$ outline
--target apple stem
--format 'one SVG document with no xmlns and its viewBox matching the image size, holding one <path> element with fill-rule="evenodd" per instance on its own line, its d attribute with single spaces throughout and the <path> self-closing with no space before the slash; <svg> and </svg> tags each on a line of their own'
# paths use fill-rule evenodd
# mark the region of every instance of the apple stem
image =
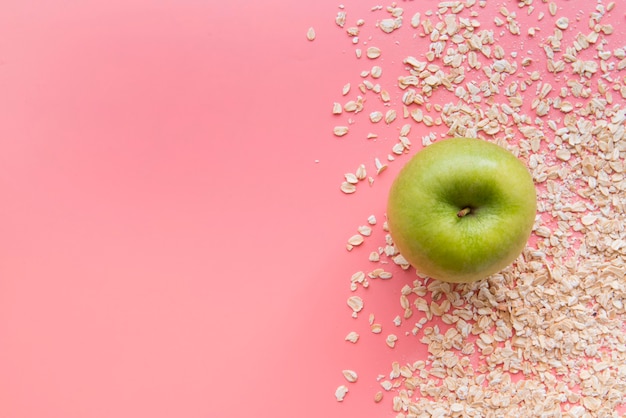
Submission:
<svg viewBox="0 0 626 418">
<path fill-rule="evenodd" d="M 460 210 L 457 214 L 458 217 L 461 218 L 465 216 L 471 212 L 471 208 L 469 207 L 465 207 L 464 209 Z"/>
</svg>

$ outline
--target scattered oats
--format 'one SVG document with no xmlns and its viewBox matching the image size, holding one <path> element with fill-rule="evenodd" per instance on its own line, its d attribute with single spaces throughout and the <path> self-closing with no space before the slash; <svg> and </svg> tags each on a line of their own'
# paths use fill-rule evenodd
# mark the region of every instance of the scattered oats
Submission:
<svg viewBox="0 0 626 418">
<path fill-rule="evenodd" d="M 622 248 L 626 247 L 626 241 L 621 239 L 616 239 L 611 242 L 610 247 L 613 251 L 617 252 L 621 250 Z"/>
<path fill-rule="evenodd" d="M 351 343 L 355 343 L 357 342 L 359 338 L 359 334 L 353 331 L 352 330 L 345 338 L 345 340 L 351 342 Z"/>
<path fill-rule="evenodd" d="M 344 105 L 344 110 L 347 112 L 356 112 L 358 108 L 357 102 L 353 100 L 349 101 Z"/>
<path fill-rule="evenodd" d="M 386 338 L 386 343 L 390 348 L 394 348 L 397 340 L 398 340 L 398 338 L 397 336 L 393 334 L 389 334 Z"/>
<path fill-rule="evenodd" d="M 382 391 L 378 391 L 375 395 L 374 398 L 374 402 L 378 403 L 382 401 L 383 397 L 383 393 Z"/>
<path fill-rule="evenodd" d="M 348 83 L 344 85 L 342 89 L 342 95 L 346 95 L 350 92 L 351 86 L 351 85 L 352 84 Z"/>
<path fill-rule="evenodd" d="M 381 56 L 381 52 L 380 48 L 376 47 L 368 47 L 366 52 L 366 56 L 371 59 L 375 59 Z"/>
<path fill-rule="evenodd" d="M 602 33 L 606 34 L 604 35 L 609 35 L 613 33 L 614 29 L 612 25 L 602 25 L 601 28 Z"/>
<path fill-rule="evenodd" d="M 569 102 L 565 101 L 564 100 L 561 104 L 559 109 L 564 113 L 568 113 L 572 111 L 574 108 L 573 104 Z"/>
<path fill-rule="evenodd" d="M 560 17 L 555 23 L 558 28 L 562 30 L 564 30 L 568 28 L 569 24 L 569 19 L 566 17 Z"/>
<path fill-rule="evenodd" d="M 392 148 L 392 152 L 397 155 L 402 155 L 405 151 L 405 146 L 401 143 L 396 143 Z"/>
<path fill-rule="evenodd" d="M 416 108 L 412 110 L 410 114 L 413 119 L 417 122 L 423 122 L 424 118 L 423 112 L 420 108 Z"/>
<path fill-rule="evenodd" d="M 357 246 L 361 245 L 364 241 L 364 239 L 362 235 L 361 234 L 357 234 L 355 235 L 354 235 L 348 239 L 348 244 L 353 246 Z"/>
<path fill-rule="evenodd" d="M 336 126 L 335 128 L 334 126 L 333 132 L 335 136 L 341 137 L 347 134 L 349 130 L 350 129 L 346 126 Z"/>
<path fill-rule="evenodd" d="M 359 28 L 357 27 L 349 27 L 346 31 L 348 35 L 353 37 L 357 37 L 359 33 Z"/>
<path fill-rule="evenodd" d="M 450 411 L 454 413 L 464 412 L 464 408 L 463 404 L 457 402 L 450 405 Z"/>
<path fill-rule="evenodd" d="M 356 382 L 358 380 L 358 376 L 356 372 L 355 371 L 346 369 L 342 371 L 343 374 L 345 379 L 349 382 L 352 383 Z"/>
<path fill-rule="evenodd" d="M 375 158 L 375 164 L 377 175 L 381 174 L 384 170 L 386 170 L 388 166 L 386 164 L 382 164 L 380 160 L 377 158 Z"/>
<path fill-rule="evenodd" d="M 307 38 L 309 41 L 313 41 L 316 37 L 316 33 L 313 27 L 310 27 L 307 32 Z"/>
<path fill-rule="evenodd" d="M 357 313 L 361 311 L 363 308 L 363 301 L 361 297 L 357 296 L 352 296 L 348 298 L 347 303 L 349 307 L 353 310 L 353 313 Z"/>
<path fill-rule="evenodd" d="M 626 293 L 626 235 L 623 224 L 626 184 L 626 113 L 621 100 L 626 98 L 626 49 L 615 33 L 616 16 L 606 15 L 616 3 L 590 2 L 589 28 L 571 37 L 565 33 L 571 22 L 566 18 L 555 18 L 553 32 L 540 37 L 538 27 L 525 26 L 529 36 L 522 45 L 510 37 L 520 33 L 517 8 L 500 7 L 497 17 L 487 15 L 485 0 L 440 0 L 435 8 L 411 17 L 410 36 L 427 42 L 405 58 L 390 84 L 370 79 L 377 71 L 364 71 L 359 90 L 377 94 L 386 109 L 373 118 L 387 121 L 385 110 L 396 110 L 406 120 L 386 159 L 399 159 L 410 151 L 409 130 L 414 122 L 427 130 L 419 134 L 423 147 L 447 136 L 478 137 L 501 145 L 526 162 L 538 186 L 538 211 L 532 240 L 516 262 L 503 271 L 475 284 L 448 284 L 420 276 L 403 285 L 393 325 L 410 325 L 405 336 L 418 338 L 428 351 L 428 358 L 405 364 L 392 363 L 392 372 L 377 379 L 385 391 L 395 391 L 390 407 L 402 418 L 422 416 L 482 416 L 491 412 L 499 416 L 613 416 L 626 391 L 626 341 L 623 334 Z M 388 235 L 368 257 L 376 269 L 352 277 L 351 288 L 383 285 L 373 280 L 386 277 L 385 263 L 410 268 Z M 403 13 L 397 5 L 374 7 L 388 14 L 376 26 L 388 33 L 401 28 Z M 543 0 L 548 10 L 538 12 L 537 20 L 558 14 L 557 1 Z M 511 2 L 531 15 L 538 0 Z M 371 119 L 372 109 L 355 99 L 349 108 L 357 114 L 361 104 Z M 382 327 L 371 314 L 369 324 L 373 333 L 382 333 Z M 354 176 L 373 185 L 374 178 L 357 170 Z M 375 158 L 377 174 L 388 167 Z M 378 41 L 375 34 L 362 43 L 371 45 Z M 354 192 L 353 176 L 343 182 Z M 360 226 L 357 232 L 364 237 L 369 231 Z M 374 396 L 381 401 L 383 390 Z M 398 104 L 391 99 L 402 96 Z M 381 228 L 388 232 L 386 221 Z"/>
<path fill-rule="evenodd" d="M 351 290 L 355 292 L 357 285 L 356 287 L 357 283 L 364 284 L 366 281 L 366 277 L 364 272 L 363 271 L 359 271 L 355 273 L 354 273 L 351 278 Z"/>
<path fill-rule="evenodd" d="M 343 28 L 345 24 L 346 18 L 346 12 L 342 11 L 339 11 L 335 19 L 335 23 L 339 26 Z"/>
<path fill-rule="evenodd" d="M 370 225 L 376 225 L 377 221 L 375 215 L 370 215 L 367 220 Z"/>
<path fill-rule="evenodd" d="M 380 122 L 383 118 L 383 113 L 379 111 L 372 111 L 369 116 L 370 120 L 372 123 L 376 123 Z"/>
<path fill-rule="evenodd" d="M 571 157 L 571 153 L 569 150 L 565 149 L 558 149 L 556 152 L 556 157 L 561 160 L 564 161 L 568 161 Z"/>
<path fill-rule="evenodd" d="M 344 400 L 345 397 L 348 392 L 348 388 L 344 385 L 341 385 L 336 389 L 335 394 L 336 400 L 340 402 Z"/>
<path fill-rule="evenodd" d="M 398 265 L 404 270 L 408 269 L 410 266 L 409 262 L 400 254 L 398 254 L 392 257 L 392 261 L 397 265 Z"/>
<path fill-rule="evenodd" d="M 543 83 L 539 92 L 538 98 L 545 98 L 549 94 L 552 89 L 552 85 L 549 83 Z"/>
<path fill-rule="evenodd" d="M 584 216 L 581 219 L 581 223 L 586 226 L 588 226 L 594 224 L 597 220 L 598 219 L 596 216 L 589 214 Z"/>
<path fill-rule="evenodd" d="M 373 90 L 374 88 L 374 84 L 368 80 L 364 80 L 360 87 L 362 91 L 365 92 L 361 87 L 362 86 L 367 90 Z"/>
<path fill-rule="evenodd" d="M 378 276 L 381 279 L 385 279 L 383 280 L 389 279 L 393 277 L 393 275 L 391 272 L 383 271 L 379 273 Z"/>
<path fill-rule="evenodd" d="M 382 74 L 382 68 L 379 66 L 373 66 L 370 72 L 371 76 L 376 79 L 380 78 Z"/>
<path fill-rule="evenodd" d="M 364 164 L 360 164 L 356 171 L 355 175 L 358 180 L 363 180 L 366 178 L 367 174 L 366 172 L 366 168 Z"/>
<path fill-rule="evenodd" d="M 349 183 L 353 184 L 357 184 L 359 180 L 355 174 L 351 173 L 346 173 L 344 176 L 346 181 Z"/>
<path fill-rule="evenodd" d="M 397 113 L 395 109 L 390 109 L 386 112 L 385 117 L 385 123 L 387 124 L 391 124 L 397 117 Z"/>
<path fill-rule="evenodd" d="M 334 103 L 333 104 L 333 108 L 332 113 L 337 115 L 342 113 L 343 109 L 340 103 L 336 102 Z"/>
<path fill-rule="evenodd" d="M 376 278 L 378 278 L 379 273 L 383 271 L 385 271 L 381 268 L 377 268 L 369 273 L 368 276 L 373 279 Z M 371 324 L 371 321 L 370 322 Z"/>
<path fill-rule="evenodd" d="M 549 12 L 551 16 L 555 16 L 557 11 L 557 7 L 556 3 L 552 2 L 550 3 L 549 4 Z"/>
<path fill-rule="evenodd" d="M 599 399 L 594 397 L 588 396 L 583 398 L 583 403 L 584 407 L 590 411 L 598 411 L 602 405 L 602 401 Z"/>
<path fill-rule="evenodd" d="M 363 225 L 358 227 L 358 232 L 362 235 L 367 237 L 371 235 L 372 231 L 372 228 L 368 226 Z"/>
<path fill-rule="evenodd" d="M 341 187 L 340 186 L 341 191 L 347 194 L 351 194 L 355 192 L 356 192 L 356 185 L 346 182 L 342 182 Z"/>
<path fill-rule="evenodd" d="M 380 21 L 378 26 L 382 31 L 386 33 L 390 33 L 397 29 L 401 27 L 402 18 L 396 18 L 394 19 L 390 18 L 388 19 L 384 19 Z"/>
</svg>

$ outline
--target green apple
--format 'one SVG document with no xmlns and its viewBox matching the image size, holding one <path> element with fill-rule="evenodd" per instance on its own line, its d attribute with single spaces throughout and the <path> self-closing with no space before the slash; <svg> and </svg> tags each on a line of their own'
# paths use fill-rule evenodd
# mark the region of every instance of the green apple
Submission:
<svg viewBox="0 0 626 418">
<path fill-rule="evenodd" d="M 536 192 L 533 180 L 526 166 L 511 153 L 498 145 L 483 140 L 466 138 L 453 138 L 437 142 L 419 151 L 401 170 L 391 187 L 388 201 L 387 216 L 391 236 L 398 250 L 419 273 L 439 280 L 458 283 L 480 280 L 505 268 L 517 258 L 528 241 L 536 216 Z"/>
</svg>

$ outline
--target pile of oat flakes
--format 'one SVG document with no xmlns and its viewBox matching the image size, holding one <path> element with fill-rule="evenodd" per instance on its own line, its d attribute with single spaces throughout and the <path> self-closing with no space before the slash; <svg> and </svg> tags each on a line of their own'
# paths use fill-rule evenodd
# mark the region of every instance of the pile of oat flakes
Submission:
<svg viewBox="0 0 626 418">
<path fill-rule="evenodd" d="M 397 126 L 397 137 L 386 158 L 373 157 L 373 168 L 364 163 L 338 183 L 345 194 L 357 193 L 360 187 L 375 187 L 375 178 L 390 164 L 402 164 L 411 156 L 412 131 L 430 132 L 417 139 L 422 147 L 447 136 L 477 137 L 503 145 L 527 164 L 538 190 L 538 214 L 531 241 L 514 265 L 480 283 L 452 285 L 416 275 L 413 284 L 402 287 L 395 325 L 404 322 L 416 323 L 409 335 L 387 334 L 385 341 L 391 348 L 402 338 L 418 338 L 430 355 L 408 363 L 393 362 L 379 380 L 380 390 L 371 394 L 374 402 L 387 402 L 399 418 L 423 417 L 557 416 L 574 417 L 617 416 L 626 395 L 626 180 L 624 176 L 626 153 L 626 42 L 613 35 L 614 23 L 625 19 L 614 3 L 528 0 L 498 2 L 495 15 L 483 0 L 443 1 L 430 10 L 419 1 L 372 7 L 370 15 L 354 16 L 341 5 L 334 20 L 339 30 L 347 34 L 358 59 L 370 66 L 360 74 L 358 87 L 347 82 L 332 110 L 338 121 L 332 132 L 340 141 L 350 137 L 352 124 L 365 123 L 376 126 Z M 374 288 L 372 281 L 392 279 L 394 271 L 411 269 L 387 233 L 385 221 L 372 215 L 348 240 L 347 248 L 356 254 L 375 228 L 383 228 L 385 239 L 350 279 L 351 294 L 347 302 L 356 318 L 367 302 L 365 287 Z M 380 37 L 397 33 L 421 39 L 422 50 L 408 49 L 402 63 L 378 64 L 385 51 L 373 45 L 377 38 L 358 39 L 365 25 L 374 25 Z M 345 381 L 334 394 L 341 402 L 357 380 L 357 370 L 343 370 Z M 564 7 L 580 7 L 576 21 L 559 15 Z M 524 49 L 506 51 L 511 39 L 524 41 Z M 359 335 L 352 330 L 345 338 L 358 348 Z M 395 73 L 386 85 L 379 83 L 381 72 Z M 370 316 L 371 331 L 379 334 L 383 328 Z M 309 28 L 307 39 L 315 41 L 315 29 Z M 376 139 L 377 133 L 370 133 L 365 140 Z M 541 28 L 528 23 L 542 21 Z"/>
</svg>

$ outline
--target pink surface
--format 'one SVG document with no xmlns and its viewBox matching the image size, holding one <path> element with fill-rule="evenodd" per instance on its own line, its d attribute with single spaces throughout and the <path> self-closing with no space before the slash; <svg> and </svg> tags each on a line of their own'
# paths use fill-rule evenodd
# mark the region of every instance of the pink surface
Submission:
<svg viewBox="0 0 626 418">
<path fill-rule="evenodd" d="M 320 52 L 311 51 L 304 35 L 314 12 L 322 22 L 331 9 L 286 3 L 165 1 L 125 1 L 15 2 L 0 5 L 0 167 L 0 237 L 0 416 L 4 418 L 45 417 L 190 417 L 247 416 L 253 411 L 282 415 L 306 402 L 311 417 L 336 407 L 332 394 L 342 345 L 332 323 L 344 313 L 343 295 L 336 290 L 345 289 L 335 258 L 350 225 L 334 180 L 342 162 L 320 121 L 331 118 L 325 110 L 339 74 L 320 72 Z M 292 383 L 306 376 L 299 389 Z"/>
<path fill-rule="evenodd" d="M 348 39 L 335 27 L 336 2 L 225 2 L 184 0 L 132 0 L 45 2 L 25 0 L 0 4 L 0 337 L 0 418 L 64 417 L 69 418 L 298 416 L 303 417 L 396 416 L 387 403 L 373 404 L 377 374 L 388 372 L 391 359 L 416 358 L 425 347 L 398 346 L 392 356 L 384 344 L 368 344 L 374 337 L 354 323 L 345 304 L 350 277 L 363 263 L 343 249 L 347 238 L 372 214 L 383 220 L 387 187 L 401 165 L 395 164 L 372 188 L 348 197 L 337 191 L 343 175 L 374 155 L 386 156 L 390 143 L 333 138 L 331 108 L 346 81 L 359 82 L 355 74 L 371 63 L 356 62 Z M 390 321 L 396 315 L 399 290 L 408 276 L 382 287 L 373 303 L 380 321 Z M 334 389 L 344 382 L 340 370 L 359 364 L 359 381 L 343 404 L 334 400 Z M 358 350 L 343 341 L 346 332 L 359 327 L 367 350 Z M 435 8 L 436 2 L 401 2 L 409 18 L 420 7 Z M 311 25 L 317 29 L 317 40 L 309 43 L 304 35 Z"/>
</svg>

